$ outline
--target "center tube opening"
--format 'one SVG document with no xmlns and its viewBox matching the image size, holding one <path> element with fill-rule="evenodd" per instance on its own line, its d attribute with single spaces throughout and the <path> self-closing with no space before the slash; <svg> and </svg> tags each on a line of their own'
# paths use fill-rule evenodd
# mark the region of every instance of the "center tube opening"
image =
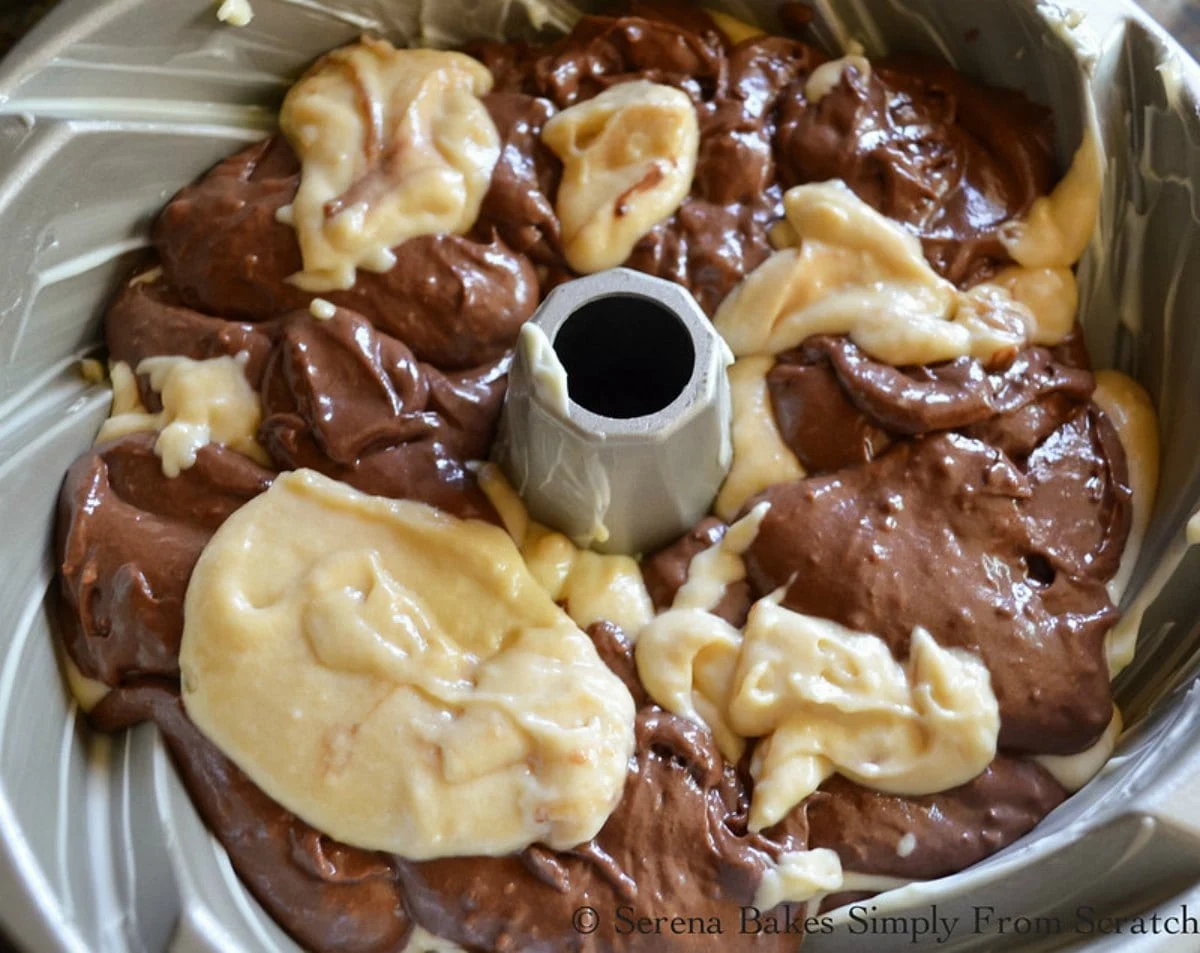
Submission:
<svg viewBox="0 0 1200 953">
<path fill-rule="evenodd" d="M 695 348 L 685 324 L 674 312 L 649 298 L 624 293 L 593 299 L 569 316 L 559 330 L 552 345 L 565 370 L 570 398 L 579 406 L 595 414 L 612 419 L 630 419 L 652 415 L 666 408 L 684 391 L 692 377 L 696 359 Z"/>
</svg>

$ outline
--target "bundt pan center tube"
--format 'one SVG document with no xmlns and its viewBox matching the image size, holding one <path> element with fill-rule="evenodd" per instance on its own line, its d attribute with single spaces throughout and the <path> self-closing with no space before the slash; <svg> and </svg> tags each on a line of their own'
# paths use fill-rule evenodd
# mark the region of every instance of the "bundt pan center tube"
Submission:
<svg viewBox="0 0 1200 953">
<path fill-rule="evenodd" d="M 477 38 L 541 37 L 570 29 L 580 9 L 561 0 L 250 0 L 254 20 L 244 27 L 221 24 L 210 0 L 63 0 L 0 67 L 0 225 L 10 237 L 0 276 L 0 499 L 3 503 L 0 651 L 0 921 L 21 946 L 36 953 L 296 953 L 298 947 L 251 897 L 180 783 L 163 739 L 149 725 L 116 737 L 90 732 L 65 686 L 55 615 L 51 543 L 60 478 L 94 440 L 111 404 L 111 390 L 80 379 L 79 359 L 96 354 L 103 310 L 149 244 L 149 226 L 168 198 L 222 159 L 275 130 L 280 96 L 314 58 L 369 31 L 401 44 L 449 47 Z M 814 953 L 909 951 L 918 939 L 951 950 L 1036 950 L 1075 947 L 1136 953 L 1195 948 L 1198 939 L 1151 932 L 1113 934 L 1112 917 L 1200 914 L 1200 826 L 1191 793 L 1200 774 L 1200 696 L 1193 683 L 1200 664 L 1200 549 L 1188 547 L 1187 525 L 1200 508 L 1200 413 L 1195 382 L 1200 360 L 1200 198 L 1200 67 L 1128 0 L 970 0 L 815 0 L 812 35 L 835 55 L 859 42 L 870 57 L 913 51 L 937 57 L 993 86 L 1019 90 L 1054 112 L 1059 170 L 1066 170 L 1093 115 L 1108 159 L 1099 226 L 1079 271 L 1080 313 L 1092 362 L 1136 376 L 1157 404 L 1164 452 L 1157 507 L 1121 603 L 1126 631 L 1140 635 L 1137 656 L 1114 686 L 1128 729 L 1107 768 L 1018 843 L 959 875 L 896 888 L 883 877 L 862 884 L 871 918 L 893 917 L 908 929 L 869 934 L 844 908 L 804 943 Z M 729 464 L 728 354 L 687 292 L 617 268 L 565 285 L 549 297 L 518 343 L 498 460 L 536 518 L 601 551 L 639 554 L 674 536 L 709 508 Z M 712 8 L 778 31 L 780 5 L 775 0 L 713 0 Z M 597 337 L 596 316 L 628 336 Z M 238 20 L 248 5 L 228 0 L 221 8 Z M 416 953 L 443 947 L 423 936 Z"/>
<path fill-rule="evenodd" d="M 620 267 L 569 282 L 551 292 L 521 334 L 511 373 L 495 455 L 534 517 L 571 537 L 578 544 L 609 553 L 646 553 L 679 537 L 709 512 L 731 463 L 729 386 L 725 370 L 731 359 L 727 348 L 690 293 L 679 285 Z"/>
</svg>

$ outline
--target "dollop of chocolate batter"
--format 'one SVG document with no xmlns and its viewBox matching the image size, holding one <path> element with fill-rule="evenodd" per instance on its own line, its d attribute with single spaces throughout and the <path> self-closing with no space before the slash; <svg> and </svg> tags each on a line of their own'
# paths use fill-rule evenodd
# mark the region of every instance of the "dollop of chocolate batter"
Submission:
<svg viewBox="0 0 1200 953">
<path fill-rule="evenodd" d="M 1055 174 L 1051 114 L 1015 93 L 985 88 L 949 67 L 914 58 L 898 58 L 874 64 L 868 77 L 848 66 L 835 88 L 814 105 L 799 95 L 788 96 L 782 107 L 776 144 L 784 186 L 841 178 L 870 206 L 911 228 L 922 239 L 928 259 L 947 279 L 963 285 L 981 281 L 1009 258 L 1000 245 L 998 227 L 1023 213 L 1053 184 Z"/>
<path fill-rule="evenodd" d="M 443 372 L 418 360 L 404 342 L 376 328 L 358 313 L 340 307 L 329 320 L 316 320 L 309 311 L 288 311 L 261 323 L 228 321 L 181 306 L 174 292 L 161 280 L 132 283 L 123 288 L 109 312 L 106 328 L 111 356 L 135 367 L 144 358 L 177 353 L 198 360 L 247 352 L 246 379 L 262 396 L 264 417 L 258 437 L 277 469 L 312 468 L 371 494 L 421 501 L 461 516 L 499 522 L 496 513 L 465 468 L 466 461 L 485 457 L 494 437 L 504 396 L 509 354 L 476 368 Z M 144 403 L 157 411 L 160 402 L 143 376 L 138 381 Z"/>
<path fill-rule="evenodd" d="M 464 466 L 465 461 L 485 457 L 495 433 L 504 393 L 508 357 L 478 369 L 444 374 L 415 360 L 412 352 L 401 342 L 375 330 L 362 316 L 341 308 L 328 321 L 315 321 L 308 312 L 292 312 L 279 320 L 277 344 L 268 362 L 262 384 L 264 417 L 259 436 L 279 469 L 312 468 L 370 494 L 422 501 L 461 517 L 498 521 L 493 509 Z"/>
<path fill-rule="evenodd" d="M 1066 794 L 1048 773 L 1034 762 L 1001 755 L 980 775 L 961 787 L 934 795 L 908 798 L 872 791 L 835 775 L 766 836 L 781 840 L 791 837 L 804 838 L 811 849 L 828 848 L 837 851 L 844 869 L 900 878 L 933 879 L 953 873 L 987 857 L 1026 833 L 1063 800 Z M 911 834 L 911 852 L 901 848 L 901 840 Z"/>
<path fill-rule="evenodd" d="M 340 953 L 403 953 L 412 929 L 391 857 L 339 844 L 274 803 L 197 729 L 187 716 L 177 690 L 146 679 L 110 692 L 89 715 L 94 726 L 115 732 L 149 720 L 158 726 L 179 772 L 206 824 L 216 833 L 244 883 L 269 913 L 278 919 L 298 942 L 312 950 L 336 950 Z"/>
<path fill-rule="evenodd" d="M 786 605 L 880 635 L 904 659 L 912 626 L 925 625 L 939 642 L 981 654 L 1001 703 L 1003 755 L 966 786 L 918 799 L 876 793 L 835 776 L 764 836 L 747 831 L 751 782 L 746 764 L 725 764 L 706 730 L 654 707 L 638 679 L 629 638 L 609 622 L 588 630 L 602 658 L 627 684 L 640 710 L 624 799 L 595 840 L 565 853 L 534 847 L 516 856 L 414 862 L 339 845 L 276 805 L 192 726 L 178 697 L 178 653 L 187 580 L 204 545 L 228 515 L 270 486 L 275 471 L 308 466 L 370 493 L 425 502 L 464 517 L 499 520 L 466 466 L 490 452 L 516 333 L 546 292 L 569 277 L 554 204 L 562 169 L 539 135 L 550 116 L 615 84 L 640 78 L 681 88 L 696 106 L 702 139 L 691 195 L 636 245 L 627 265 L 684 284 L 709 312 L 771 252 L 767 229 L 781 218 L 784 188 L 839 177 L 868 203 L 912 229 L 938 272 L 966 286 L 1008 261 L 996 233 L 1053 184 L 1050 115 L 1017 95 L 985 88 L 939 64 L 911 58 L 877 63 L 868 78 L 852 68 L 819 104 L 807 101 L 804 82 L 829 57 L 801 39 L 763 36 L 733 45 L 695 4 L 640 0 L 614 16 L 586 16 L 569 36 L 547 45 L 481 43 L 468 48 L 494 72 L 495 88 L 484 100 L 504 146 L 472 232 L 415 238 L 394 249 L 398 265 L 386 274 L 361 272 L 353 289 L 321 295 L 337 307 L 327 321 L 309 313 L 311 297 L 286 280 L 302 267 L 294 231 L 277 216 L 295 197 L 301 172 L 287 141 L 276 135 L 231 157 L 172 199 L 155 226 L 153 259 L 163 274 L 122 288 L 105 321 L 110 356 L 135 366 L 146 357 L 248 355 L 244 374 L 263 399 L 260 441 L 273 468 L 211 445 L 176 479 L 164 477 L 151 434 L 135 434 L 93 449 L 69 470 L 57 517 L 63 640 L 79 670 L 113 689 L 90 715 L 104 731 L 156 722 L 200 811 L 256 898 L 307 949 L 367 953 L 402 951 L 414 922 L 476 951 L 668 952 L 735 948 L 729 935 L 618 932 L 616 916 L 717 918 L 728 931 L 781 851 L 830 846 L 849 870 L 908 878 L 936 877 L 961 869 L 1027 833 L 1066 793 L 1021 752 L 1077 752 L 1101 733 L 1111 710 L 1102 636 L 1117 616 L 1103 586 L 1116 570 L 1130 522 L 1125 460 L 1110 424 L 1090 401 L 1093 383 L 1078 337 L 1058 349 L 1028 348 L 1002 368 L 965 360 L 937 367 L 893 368 L 871 360 L 845 338 L 814 338 L 780 359 L 767 380 L 780 431 L 811 476 L 765 493 L 774 505 L 747 557 L 749 579 L 730 587 L 716 612 L 741 625 L 753 600 L 790 581 Z M 642 565 L 655 607 L 668 608 L 697 554 L 720 541 L 728 526 L 710 518 Z M 570 917 L 582 905 L 600 912 L 596 933 L 577 933 Z M 788 3 L 781 15 L 798 37 L 812 12 Z M 755 948 L 795 950 L 795 937 L 756 936 Z M 140 395 L 152 411 L 161 405 L 144 377 Z M 901 857 L 896 843 L 910 833 L 914 850 Z"/>
<path fill-rule="evenodd" d="M 1096 410 L 1084 406 L 1032 454 L 1024 471 L 996 447 L 954 432 L 902 442 L 872 463 L 770 489 L 762 496 L 773 503 L 746 558 L 749 578 L 758 597 L 787 584 L 786 607 L 883 637 L 899 658 L 906 658 L 913 627 L 923 626 L 944 646 L 970 649 L 986 662 L 1001 712 L 1000 746 L 1030 752 L 1074 753 L 1097 741 L 1111 717 L 1111 695 L 1102 639 L 1118 617 L 1104 585 L 1117 566 L 1108 554 L 1121 549 L 1128 527 L 1127 492 L 1122 495 L 1124 461 L 1111 424 Z"/>
<path fill-rule="evenodd" d="M 975 359 L 963 358 L 940 365 L 897 368 L 873 360 L 846 337 L 817 336 L 781 356 L 766 378 L 780 434 L 809 474 L 829 472 L 876 458 L 894 439 L 960 428 L 999 446 L 1020 461 L 1078 408 L 1089 401 L 1095 384 L 1076 339 L 1054 349 L 1031 347 L 1017 354 L 1007 366 L 989 370 Z"/>
<path fill-rule="evenodd" d="M 294 230 L 276 219 L 277 212 L 294 200 L 301 179 L 298 162 L 284 139 L 277 135 L 222 162 L 196 184 L 184 188 L 166 207 L 155 226 L 154 243 L 169 283 L 183 303 L 200 311 L 249 322 L 268 321 L 287 311 L 307 309 L 313 296 L 286 281 L 303 266 Z M 436 235 L 413 238 L 395 249 L 397 264 L 385 274 L 360 271 L 354 288 L 322 294 L 327 300 L 362 314 L 377 328 L 404 341 L 418 358 L 444 368 L 468 368 L 497 359 L 514 343 L 520 325 L 531 315 L 538 301 L 538 282 L 531 262 L 495 236 Z"/>
<path fill-rule="evenodd" d="M 67 652 L 83 674 L 112 687 L 143 676 L 179 677 L 178 654 L 183 628 L 183 604 L 188 580 L 201 551 L 220 524 L 236 510 L 270 486 L 274 475 L 238 453 L 211 444 L 199 450 L 196 463 L 173 480 L 164 477 L 160 460 L 153 452 L 156 435 L 140 432 L 102 446 L 82 457 L 69 470 L 59 499 L 57 546 L 62 595 L 60 616 Z"/>
</svg>

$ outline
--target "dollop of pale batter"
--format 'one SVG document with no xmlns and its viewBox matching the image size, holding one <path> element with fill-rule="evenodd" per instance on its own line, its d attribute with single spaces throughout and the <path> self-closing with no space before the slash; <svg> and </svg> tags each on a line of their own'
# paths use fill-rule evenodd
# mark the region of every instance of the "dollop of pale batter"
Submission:
<svg viewBox="0 0 1200 953">
<path fill-rule="evenodd" d="M 550 599 L 528 572 L 509 536 L 496 526 L 452 517 L 423 504 L 372 497 L 308 470 L 279 475 L 271 489 L 232 515 L 205 547 L 188 586 L 180 661 L 184 703 L 195 724 L 271 797 L 319 829 L 348 844 L 418 859 L 466 855 L 501 855 L 541 843 L 556 849 L 571 848 L 595 836 L 620 799 L 633 746 L 634 703 L 626 687 L 601 661 L 589 639 Z"/>
<path fill-rule="evenodd" d="M 737 764 L 746 750 L 745 739 L 731 727 L 726 713 L 734 685 L 734 676 L 743 640 L 741 632 L 714 613 L 728 588 L 745 578 L 744 552 L 752 543 L 770 504 L 760 504 L 727 531 L 718 543 L 695 556 L 689 567 L 687 579 L 676 593 L 670 609 L 644 628 L 635 652 L 640 681 L 654 700 L 672 713 L 709 727 L 726 760 Z"/>
<path fill-rule="evenodd" d="M 1029 309 L 1036 321 L 1030 337 L 1031 344 L 1054 345 L 1063 341 L 1075 327 L 1079 300 L 1077 280 L 1072 269 L 1064 267 L 1027 268 L 1019 266 L 1011 266 L 999 272 L 987 285 L 999 287 L 1008 292 L 1015 301 Z"/>
<path fill-rule="evenodd" d="M 576 272 L 587 274 L 618 266 L 627 260 L 638 242 L 656 225 L 674 215 L 690 191 L 699 149 L 699 126 L 692 100 L 679 89 L 645 80 L 623 83 L 553 116 L 543 127 L 542 140 L 564 163 L 556 207 L 562 226 L 565 259 Z"/>
<path fill-rule="evenodd" d="M 968 355 L 987 361 L 1029 342 L 1052 344 L 1063 340 L 1073 327 L 1079 292 L 1070 268 L 1079 258 L 1093 229 L 1098 193 L 1085 184 L 1068 188 L 1065 196 L 1034 220 L 1060 223 L 1070 234 L 1062 239 L 1064 249 L 1051 256 L 1030 255 L 1028 267 L 1010 267 L 988 282 L 963 291 L 937 275 L 927 261 L 918 239 L 901 225 L 875 211 L 838 180 L 794 187 L 785 195 L 787 229 L 775 239 L 784 246 L 745 279 L 722 304 L 714 320 L 737 356 L 781 353 L 818 334 L 847 334 L 872 357 L 897 365 L 937 363 Z M 1085 145 L 1074 169 L 1080 168 L 1088 151 Z M 1092 201 L 1090 217 L 1081 206 Z"/>
<path fill-rule="evenodd" d="M 709 727 L 727 760 L 736 764 L 746 750 L 745 739 L 759 738 L 750 767 L 756 782 L 750 809 L 750 829 L 761 830 L 777 823 L 835 772 L 876 790 L 905 795 L 931 794 L 952 788 L 979 775 L 995 757 L 1000 723 L 998 706 L 985 664 L 971 652 L 941 648 L 924 629 L 914 630 L 908 663 L 898 662 L 883 639 L 781 607 L 782 593 L 756 602 L 742 631 L 712 613 L 728 586 L 745 577 L 743 555 L 753 543 L 771 504 L 761 502 L 714 546 L 697 556 L 671 608 L 644 628 L 635 652 L 639 677 L 650 696 L 668 711 Z"/>
<path fill-rule="evenodd" d="M 549 407 L 564 417 L 570 417 L 570 404 L 569 389 L 566 372 L 562 362 L 545 332 L 536 324 L 528 323 L 522 326 L 518 339 L 518 345 L 528 365 L 533 386 Z"/>
<path fill-rule="evenodd" d="M 1103 154 L 1096 132 L 1088 129 L 1068 171 L 1051 193 L 1038 199 L 1024 218 L 1004 224 L 1000 230 L 1000 239 L 1013 260 L 1028 268 L 1070 268 L 1080 260 L 1091 238 L 1098 217 L 1103 178 Z"/>
<path fill-rule="evenodd" d="M 632 640 L 655 614 L 637 561 L 632 556 L 598 553 L 579 547 L 566 536 L 531 520 L 523 502 L 497 465 L 485 464 L 476 472 L 480 487 L 495 508 L 534 577 L 552 599 L 561 605 L 581 629 L 604 620 L 618 625 Z"/>
<path fill-rule="evenodd" d="M 864 56 L 860 49 L 856 52 L 850 52 L 846 56 L 825 63 L 815 69 L 806 82 L 804 90 L 806 97 L 810 103 L 818 103 L 836 87 L 842 83 L 847 70 L 854 69 L 864 81 L 870 78 L 872 68 L 868 59 Z"/>
<path fill-rule="evenodd" d="M 219 21 L 233 26 L 240 27 L 249 25 L 254 17 L 254 12 L 249 0 L 223 0 L 218 7 L 216 15 Z"/>
<path fill-rule="evenodd" d="M 819 848 L 813 850 L 784 852 L 773 866 L 764 871 L 755 899 L 755 906 L 761 910 L 770 910 L 784 902 L 804 902 L 814 897 L 831 894 L 841 889 L 844 879 L 841 861 L 837 853 L 829 848 Z"/>
<path fill-rule="evenodd" d="M 109 374 L 113 395 L 108 418 L 103 423 L 96 439 L 97 444 L 104 443 L 132 433 L 157 429 L 158 417 L 147 410 L 140 396 L 136 376 L 127 361 L 110 362 Z"/>
<path fill-rule="evenodd" d="M 223 445 L 265 464 L 267 456 L 257 441 L 257 431 L 262 418 L 261 401 L 243 373 L 249 356 L 244 352 L 235 357 L 226 356 L 199 361 L 181 356 L 150 357 L 138 363 L 137 373 L 147 375 L 151 388 L 161 396 L 162 412 L 150 413 L 141 402 L 133 373 L 123 361 L 112 365 L 114 400 L 110 416 L 100 431 L 98 442 L 105 442 L 136 431 L 159 430 L 154 452 L 161 458 L 164 475 L 175 477 L 195 464 L 198 450 L 211 443 Z"/>
<path fill-rule="evenodd" d="M 785 196 L 787 219 L 801 244 L 775 252 L 725 299 L 713 320 L 737 357 L 781 353 L 818 334 L 846 334 L 870 356 L 895 365 L 930 364 L 970 355 L 986 361 L 1020 346 L 1036 334 L 1037 316 L 1001 285 L 985 284 L 963 292 L 933 271 L 916 236 L 869 206 L 839 180 L 794 187 Z"/>
<path fill-rule="evenodd" d="M 287 94 L 279 124 L 303 166 L 299 190 L 286 220 L 295 226 L 305 269 L 291 278 L 294 284 L 312 293 L 353 288 L 358 267 L 385 273 L 397 262 L 390 249 L 415 236 L 467 232 L 475 222 L 500 154 L 500 136 L 480 97 L 492 89 L 492 74 L 479 61 L 460 53 L 415 49 L 396 49 L 385 41 L 368 38 L 325 55 Z"/>
<path fill-rule="evenodd" d="M 1000 724 L 999 712 L 986 665 L 970 652 L 941 648 L 924 629 L 914 630 L 908 663 L 898 663 L 886 643 L 875 635 L 854 632 L 828 620 L 798 614 L 764 598 L 751 610 L 729 707 L 730 723 L 744 737 L 765 737 L 756 748 L 751 770 L 756 782 L 750 814 L 751 829 L 763 829 L 777 822 L 835 772 L 873 789 L 895 794 L 922 795 L 950 789 L 979 775 L 995 757 Z"/>
</svg>

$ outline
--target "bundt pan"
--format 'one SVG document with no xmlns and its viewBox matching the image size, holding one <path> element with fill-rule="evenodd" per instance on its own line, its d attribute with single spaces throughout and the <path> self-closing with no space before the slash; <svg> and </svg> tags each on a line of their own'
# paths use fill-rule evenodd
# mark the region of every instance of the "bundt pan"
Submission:
<svg viewBox="0 0 1200 953">
<path fill-rule="evenodd" d="M 243 29 L 218 24 L 211 0 L 64 0 L 0 67 L 0 412 L 0 922 L 22 948 L 39 953 L 295 951 L 295 946 L 240 885 L 225 854 L 205 830 L 152 728 L 110 738 L 91 734 L 79 719 L 56 658 L 50 598 L 53 510 L 63 472 L 92 441 L 109 407 L 109 389 L 83 382 L 77 362 L 97 347 L 104 304 L 148 239 L 148 225 L 168 196 L 226 154 L 265 135 L 287 83 L 317 54 L 372 30 L 402 42 L 433 44 L 567 27 L 577 9 L 560 0 L 253 0 L 255 20 Z M 1200 949 L 1200 937 L 1097 935 L 1038 930 L 1035 918 L 1059 916 L 1068 926 L 1080 904 L 1109 916 L 1200 911 L 1200 564 L 1200 550 L 1188 550 L 1186 527 L 1200 500 L 1200 67 L 1129 1 L 1076 0 L 1080 10 L 1024 0 L 814 0 L 821 37 L 831 49 L 858 39 L 870 54 L 914 49 L 943 58 L 995 85 L 1017 88 L 1055 110 L 1063 168 L 1080 140 L 1092 100 L 1109 158 L 1100 227 L 1081 269 L 1082 319 L 1094 364 L 1123 370 L 1141 380 L 1158 404 L 1164 455 L 1156 513 L 1123 607 L 1140 634 L 1137 657 L 1116 685 L 1128 730 L 1106 770 L 1019 843 L 954 878 L 892 890 L 874 899 L 877 916 L 930 913 L 964 919 L 944 950 L 1038 950 L 1068 947 L 1129 951 Z M 908 935 L 861 937 L 843 912 L 835 933 L 808 938 L 811 953 L 869 948 L 876 953 L 912 949 Z M 777 0 L 718 2 L 711 6 L 771 27 Z M 1034 935 L 993 932 L 1004 916 L 1030 918 Z M 992 907 L 993 933 L 971 931 L 976 906 Z"/>
</svg>

